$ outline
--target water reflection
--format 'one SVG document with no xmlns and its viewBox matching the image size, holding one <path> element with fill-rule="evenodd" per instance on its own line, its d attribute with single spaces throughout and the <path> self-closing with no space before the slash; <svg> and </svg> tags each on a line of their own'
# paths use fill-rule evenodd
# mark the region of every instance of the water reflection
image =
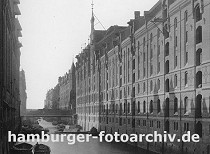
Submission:
<svg viewBox="0 0 210 154">
<path fill-rule="evenodd" d="M 69 145 L 67 139 L 65 138 L 64 142 L 56 142 L 54 143 L 51 141 L 44 143 L 46 142 L 39 142 L 47 145 L 50 146 L 51 150 L 51 154 L 145 154 L 147 153 L 143 150 L 124 143 L 115 143 L 99 142 L 99 140 L 97 139 L 90 138 L 90 141 L 81 143 L 76 141 L 75 144 Z M 42 120 L 39 122 L 42 127 L 47 128 L 49 129 L 50 133 L 54 133 L 56 130 L 56 126 L 54 126 L 49 122 Z M 35 142 L 31 142 L 29 143 L 36 144 L 36 140 Z"/>
</svg>

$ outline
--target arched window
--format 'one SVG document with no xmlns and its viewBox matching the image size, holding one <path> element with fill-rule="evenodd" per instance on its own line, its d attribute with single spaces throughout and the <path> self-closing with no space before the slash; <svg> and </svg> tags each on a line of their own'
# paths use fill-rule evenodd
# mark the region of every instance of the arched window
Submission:
<svg viewBox="0 0 210 154">
<path fill-rule="evenodd" d="M 122 112 L 122 103 L 120 103 L 120 113 L 119 113 L 121 116 Z"/>
<path fill-rule="evenodd" d="M 199 26 L 198 27 L 196 30 L 196 44 L 203 42 L 202 41 L 202 28 L 203 27 Z"/>
<path fill-rule="evenodd" d="M 185 97 L 184 100 L 184 114 L 187 113 L 188 113 L 189 109 L 188 105 L 189 107 L 188 101 L 188 97 Z"/>
<path fill-rule="evenodd" d="M 161 109 L 160 102 L 159 98 L 157 101 L 157 113 L 160 113 Z"/>
<path fill-rule="evenodd" d="M 139 52 L 140 48 L 140 42 L 138 40 L 138 48 L 137 46 Z"/>
<path fill-rule="evenodd" d="M 146 90 L 146 86 L 144 81 L 143 86 L 143 92 L 147 91 Z"/>
<path fill-rule="evenodd" d="M 146 102 L 144 100 L 143 105 L 143 113 L 146 113 Z"/>
<path fill-rule="evenodd" d="M 185 75 L 185 87 L 188 83 L 188 72 L 186 70 Z"/>
<path fill-rule="evenodd" d="M 108 104 L 106 104 L 106 113 L 107 115 L 109 111 L 108 107 Z"/>
<path fill-rule="evenodd" d="M 106 111 L 106 106 L 104 104 L 103 110 L 104 108 L 104 114 Z"/>
<path fill-rule="evenodd" d="M 169 79 L 166 79 L 165 84 L 165 91 L 168 92 L 169 92 L 170 88 L 169 90 L 170 87 L 169 86 Z"/>
<path fill-rule="evenodd" d="M 138 110 L 137 108 L 139 114 L 140 112 L 140 102 L 138 100 Z"/>
<path fill-rule="evenodd" d="M 146 40 L 144 36 L 143 41 L 143 46 L 144 48 L 146 44 Z"/>
<path fill-rule="evenodd" d="M 184 18 L 185 24 L 188 20 L 188 12 L 186 10 L 184 13 Z"/>
<path fill-rule="evenodd" d="M 124 103 L 124 114 L 126 111 L 126 103 Z"/>
<path fill-rule="evenodd" d="M 135 69 L 135 59 L 133 59 L 132 64 L 132 69 Z"/>
<path fill-rule="evenodd" d="M 158 79 L 157 82 L 157 89 L 160 90 L 160 79 Z"/>
<path fill-rule="evenodd" d="M 177 29 L 177 18 L 175 18 L 174 21 L 174 29 Z"/>
<path fill-rule="evenodd" d="M 160 36 L 160 30 L 161 29 L 157 28 L 157 37 L 159 40 Z"/>
<path fill-rule="evenodd" d="M 150 44 L 153 40 L 153 34 L 151 32 L 150 37 Z"/>
<path fill-rule="evenodd" d="M 117 114 L 118 112 L 118 105 L 117 103 L 115 108 L 117 109 L 115 109 Z"/>
<path fill-rule="evenodd" d="M 168 59 L 165 63 L 165 74 L 168 74 L 169 72 L 169 61 Z"/>
<path fill-rule="evenodd" d="M 174 87 L 177 87 L 177 74 L 175 74 L 174 77 Z"/>
<path fill-rule="evenodd" d="M 128 103 L 128 113 L 130 113 L 130 103 Z"/>
<path fill-rule="evenodd" d="M 169 98 L 166 98 L 165 105 L 165 117 L 169 117 Z"/>
<path fill-rule="evenodd" d="M 189 31 L 185 30 L 185 42 L 187 45 L 188 41 L 188 32 Z"/>
<path fill-rule="evenodd" d="M 153 89 L 153 81 L 151 79 L 150 84 L 150 91 L 154 90 Z"/>
<path fill-rule="evenodd" d="M 202 72 L 200 71 L 199 70 L 196 74 L 196 86 L 197 88 L 201 88 L 202 86 Z"/>
<path fill-rule="evenodd" d="M 150 76 L 152 76 L 153 72 L 153 65 L 151 61 L 150 66 Z"/>
<path fill-rule="evenodd" d="M 185 53 L 184 57 L 185 55 L 185 66 L 188 62 L 188 51 L 186 49 Z"/>
<path fill-rule="evenodd" d="M 200 6 L 198 4 L 195 9 L 195 16 L 196 22 L 200 21 L 202 19 L 202 15 L 200 11 Z"/>
<path fill-rule="evenodd" d="M 145 63 L 146 59 L 146 54 L 147 53 L 143 52 L 143 60 Z"/>
<path fill-rule="evenodd" d="M 196 52 L 196 66 L 197 66 L 201 65 L 202 61 L 202 49 L 199 48 Z"/>
<path fill-rule="evenodd" d="M 132 90 L 132 96 L 135 97 L 135 87 L 133 87 Z"/>
<path fill-rule="evenodd" d="M 153 101 L 151 99 L 150 104 L 150 105 L 149 109 L 150 113 L 153 113 Z"/>
<path fill-rule="evenodd" d="M 115 110 L 115 104 L 112 104 L 112 111 L 114 114 Z"/>
<path fill-rule="evenodd" d="M 169 43 L 168 41 L 165 45 L 165 56 L 168 56 L 169 54 Z"/>
<path fill-rule="evenodd" d="M 134 100 L 131 105 L 131 109 L 132 111 L 131 110 L 133 117 L 135 114 L 136 104 Z"/>
<path fill-rule="evenodd" d="M 198 94 L 196 98 L 195 111 L 195 117 L 197 118 L 201 118 L 202 116 L 202 95 L 200 94 Z"/>
<path fill-rule="evenodd" d="M 174 46 L 177 47 L 178 45 L 178 39 L 175 33 L 174 38 Z"/>
<path fill-rule="evenodd" d="M 175 96 L 174 101 L 174 113 L 175 115 L 178 111 L 178 100 Z"/>
</svg>

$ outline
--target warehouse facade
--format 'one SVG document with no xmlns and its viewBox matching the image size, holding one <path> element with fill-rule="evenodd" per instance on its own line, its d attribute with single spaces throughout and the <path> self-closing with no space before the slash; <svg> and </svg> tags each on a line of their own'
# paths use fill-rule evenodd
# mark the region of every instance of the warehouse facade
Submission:
<svg viewBox="0 0 210 154">
<path fill-rule="evenodd" d="M 185 143 L 181 142 L 167 143 L 150 143 L 146 142 L 136 143 L 135 145 L 152 151 L 170 153 L 210 153 L 210 146 L 208 142 L 210 133 L 209 117 L 210 113 L 210 54 L 209 50 L 210 30 L 209 14 L 210 15 L 209 1 L 201 0 L 164 0 L 156 3 L 149 11 L 145 11 L 142 17 L 138 11 L 135 12 L 135 18 L 128 22 L 128 27 L 112 26 L 108 29 L 100 40 L 89 45 L 87 53 L 90 53 L 90 59 L 96 58 L 95 64 L 89 66 L 97 68 L 98 80 L 98 88 L 96 97 L 98 101 L 98 108 L 97 112 L 99 121 L 95 125 L 91 125 L 91 121 L 85 120 L 91 111 L 92 105 L 89 106 L 86 99 L 80 102 L 77 93 L 77 103 L 78 123 L 96 127 L 100 130 L 104 130 L 108 133 L 112 133 L 116 132 L 129 134 L 133 133 L 140 134 L 147 134 L 156 131 L 163 134 L 165 130 L 169 134 L 177 134 L 178 139 L 188 131 L 199 134 L 200 138 L 200 143 Z M 83 63 L 78 63 L 76 79 L 81 69 L 81 74 L 85 69 Z M 77 85 L 82 84 L 80 80 L 77 80 Z M 81 62 L 83 58 L 80 54 L 79 58 Z M 111 28 L 115 27 L 112 34 Z M 94 85 L 90 81 L 90 86 Z"/>
</svg>

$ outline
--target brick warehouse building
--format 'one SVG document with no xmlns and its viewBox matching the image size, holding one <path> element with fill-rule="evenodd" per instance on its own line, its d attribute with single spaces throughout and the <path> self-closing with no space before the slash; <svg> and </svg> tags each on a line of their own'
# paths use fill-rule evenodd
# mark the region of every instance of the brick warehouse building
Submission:
<svg viewBox="0 0 210 154">
<path fill-rule="evenodd" d="M 135 145 L 152 151 L 169 153 L 210 153 L 210 145 L 209 141 L 210 131 L 209 119 L 210 113 L 210 54 L 209 50 L 210 30 L 210 23 L 209 19 L 210 11 L 210 2 L 206 0 L 163 0 L 158 2 L 148 11 L 144 11 L 144 16 L 140 16 L 139 11 L 135 12 L 135 18 L 128 22 L 128 27 L 113 26 L 105 31 L 94 30 L 94 26 L 91 26 L 91 42 L 77 57 L 78 60 L 76 65 L 77 101 L 78 124 L 82 126 L 85 130 L 90 130 L 92 126 L 110 133 L 116 132 L 129 134 L 134 133 L 143 133 L 147 134 L 156 131 L 160 133 L 166 132 L 172 134 L 177 134 L 177 138 L 181 138 L 181 135 L 189 131 L 200 135 L 200 143 L 185 143 L 181 142 L 167 143 L 136 143 Z M 91 20 L 91 25 L 93 25 L 94 20 Z"/>
<path fill-rule="evenodd" d="M 75 91 L 76 87 L 75 78 L 75 66 L 73 62 L 70 70 L 63 75 L 65 76 L 60 76 L 58 79 L 58 84 L 53 88 L 49 89 L 46 95 L 45 102 L 45 108 L 48 109 L 54 109 L 67 110 L 71 110 L 75 115 L 76 109 L 75 98 L 76 96 Z"/>
<path fill-rule="evenodd" d="M 0 154 L 8 154 L 11 147 L 13 143 L 8 143 L 7 135 L 9 130 L 16 134 L 20 131 L 20 112 L 19 79 L 20 55 L 20 50 L 21 44 L 18 39 L 18 37 L 21 37 L 21 27 L 17 17 L 20 13 L 18 6 L 20 0 L 1 0 L 0 3 Z"/>
<path fill-rule="evenodd" d="M 44 108 L 47 109 L 52 109 L 53 103 L 52 105 L 52 101 L 54 89 L 52 88 L 51 90 L 50 88 L 47 92 L 46 97 L 44 101 Z"/>
<path fill-rule="evenodd" d="M 75 66 L 73 62 L 71 68 L 65 75 L 61 77 L 59 77 L 59 83 L 60 89 L 59 93 L 60 97 L 59 102 L 59 109 L 66 110 L 70 110 L 74 113 L 76 112 L 75 109 L 76 109 L 75 104 L 76 95 L 75 92 L 76 87 L 75 80 Z"/>
<path fill-rule="evenodd" d="M 76 56 L 77 60 L 76 65 L 76 100 L 77 106 L 78 124 L 82 126 L 84 130 L 89 130 L 93 127 L 98 128 L 99 126 L 99 95 L 101 86 L 99 86 L 101 82 L 99 77 L 101 72 L 98 71 L 102 68 L 101 67 L 100 60 L 99 60 L 103 53 L 104 55 L 106 51 L 100 53 L 98 52 L 102 47 L 111 48 L 112 44 L 110 41 L 111 37 L 125 27 L 115 26 L 110 27 L 107 31 L 103 30 L 95 30 L 94 27 L 94 20 L 95 20 L 93 12 L 92 11 L 91 26 L 90 44 L 86 46 L 86 47 L 80 54 Z M 105 44 L 104 42 L 108 40 L 110 44 Z"/>
</svg>

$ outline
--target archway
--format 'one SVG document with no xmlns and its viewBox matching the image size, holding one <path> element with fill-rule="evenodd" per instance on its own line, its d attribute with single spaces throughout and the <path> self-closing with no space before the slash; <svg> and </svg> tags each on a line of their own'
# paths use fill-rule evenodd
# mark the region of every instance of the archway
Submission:
<svg viewBox="0 0 210 154">
<path fill-rule="evenodd" d="M 169 98 L 166 98 L 165 105 L 165 117 L 169 117 Z"/>
<path fill-rule="evenodd" d="M 199 70 L 196 74 L 196 86 L 197 88 L 201 88 L 202 86 L 202 72 L 200 71 Z"/>
<path fill-rule="evenodd" d="M 198 118 L 202 117 L 202 105 L 201 107 L 202 99 L 202 95 L 200 94 L 198 94 L 196 98 L 195 110 L 195 114 L 196 118 Z"/>
</svg>

